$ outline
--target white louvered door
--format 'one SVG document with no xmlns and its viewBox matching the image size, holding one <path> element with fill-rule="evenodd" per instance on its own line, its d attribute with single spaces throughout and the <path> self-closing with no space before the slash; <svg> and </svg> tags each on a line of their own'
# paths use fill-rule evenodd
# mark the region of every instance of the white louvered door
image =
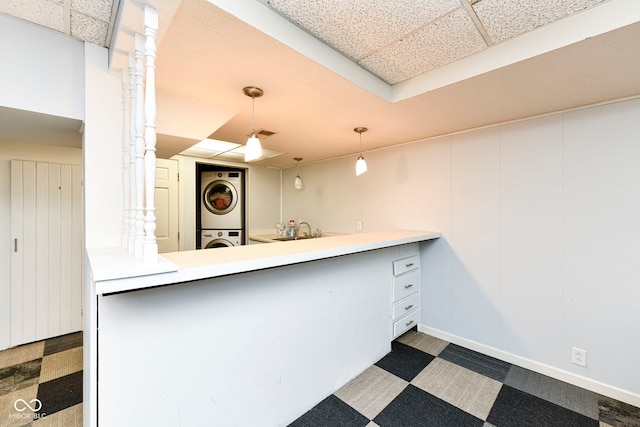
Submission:
<svg viewBox="0 0 640 427">
<path fill-rule="evenodd" d="M 39 162 L 11 160 L 11 228 L 12 236 L 11 285 L 11 346 L 18 345 L 81 330 L 82 326 L 82 189 L 82 171 L 80 166 Z"/>
</svg>

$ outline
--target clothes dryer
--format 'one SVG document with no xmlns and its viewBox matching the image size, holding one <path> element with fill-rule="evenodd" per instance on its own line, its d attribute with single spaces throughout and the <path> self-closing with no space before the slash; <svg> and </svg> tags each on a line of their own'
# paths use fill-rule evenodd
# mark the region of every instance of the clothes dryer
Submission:
<svg viewBox="0 0 640 427">
<path fill-rule="evenodd" d="M 221 248 L 225 247 L 238 246 L 242 245 L 242 230 L 201 230 L 201 249 Z"/>
<path fill-rule="evenodd" d="M 241 171 L 203 171 L 201 175 L 201 230 L 210 229 L 243 229 L 243 180 Z"/>
</svg>

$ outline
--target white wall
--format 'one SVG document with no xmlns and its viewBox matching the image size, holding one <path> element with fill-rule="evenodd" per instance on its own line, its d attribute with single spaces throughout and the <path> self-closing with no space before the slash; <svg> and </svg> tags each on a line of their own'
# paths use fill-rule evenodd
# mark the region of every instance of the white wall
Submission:
<svg viewBox="0 0 640 427">
<path fill-rule="evenodd" d="M 0 71 L 0 105 L 2 106 L 76 119 L 84 119 L 84 90 L 83 59 L 82 53 L 83 43 L 53 31 L 13 18 L 0 15 L 0 52 L 3 59 L 3 65 Z"/>
<path fill-rule="evenodd" d="M 633 338 L 635 326 L 640 324 L 640 265 L 637 261 L 640 248 L 640 99 L 633 99 L 429 140 L 364 154 L 370 170 L 359 178 L 354 175 L 355 156 L 301 167 L 304 191 L 293 190 L 294 168 L 283 171 L 284 218 L 301 218 L 327 231 L 355 232 L 355 220 L 362 220 L 365 231 L 399 228 L 412 228 L 441 231 L 443 238 L 425 247 L 421 323 L 436 332 L 525 360 L 561 373 L 572 374 L 627 391 L 621 396 L 640 404 L 640 366 L 640 342 Z M 570 351 L 573 346 L 587 350 L 587 368 L 570 364 Z"/>
<path fill-rule="evenodd" d="M 122 232 L 122 125 L 122 99 L 121 76 L 107 74 L 108 49 L 87 43 L 84 50 L 85 64 L 85 85 L 84 89 L 85 101 L 85 124 L 83 137 L 85 193 L 85 240 L 87 248 L 120 247 Z"/>
</svg>

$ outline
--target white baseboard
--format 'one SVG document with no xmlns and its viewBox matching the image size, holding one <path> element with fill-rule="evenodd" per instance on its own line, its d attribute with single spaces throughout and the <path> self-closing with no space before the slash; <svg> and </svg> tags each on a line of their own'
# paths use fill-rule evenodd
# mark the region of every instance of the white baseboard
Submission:
<svg viewBox="0 0 640 427">
<path fill-rule="evenodd" d="M 640 395 L 597 381 L 545 364 L 504 351 L 478 342 L 461 337 L 433 328 L 420 324 L 418 324 L 418 331 L 463 347 L 469 349 L 547 376 L 618 400 L 640 408 Z"/>
</svg>

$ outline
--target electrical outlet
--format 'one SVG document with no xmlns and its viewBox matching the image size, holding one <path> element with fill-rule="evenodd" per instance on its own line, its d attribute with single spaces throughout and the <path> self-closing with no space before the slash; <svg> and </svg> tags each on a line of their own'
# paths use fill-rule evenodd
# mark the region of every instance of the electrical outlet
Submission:
<svg viewBox="0 0 640 427">
<path fill-rule="evenodd" d="M 363 229 L 363 224 L 361 220 L 357 220 L 359 221 L 356 221 L 356 230 L 358 231 L 362 231 Z"/>
<path fill-rule="evenodd" d="M 571 358 L 571 362 L 577 365 L 581 366 L 586 367 L 586 360 L 587 354 L 586 350 L 581 349 L 573 347 L 572 349 Z"/>
</svg>

